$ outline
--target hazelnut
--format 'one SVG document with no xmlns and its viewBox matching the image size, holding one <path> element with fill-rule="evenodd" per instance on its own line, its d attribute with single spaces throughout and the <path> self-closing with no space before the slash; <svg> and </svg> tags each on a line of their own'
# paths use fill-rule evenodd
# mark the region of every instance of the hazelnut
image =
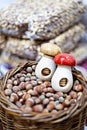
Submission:
<svg viewBox="0 0 87 130">
<path fill-rule="evenodd" d="M 6 96 L 10 96 L 12 92 L 12 90 L 10 89 L 5 89 L 5 94 Z"/>
<path fill-rule="evenodd" d="M 22 98 L 20 98 L 19 102 L 22 103 L 24 102 L 24 99 Z"/>
<path fill-rule="evenodd" d="M 63 92 L 60 92 L 60 91 L 56 93 L 59 97 L 63 97 Z"/>
<path fill-rule="evenodd" d="M 58 111 L 54 109 L 53 111 L 52 109 L 52 113 L 55 113 L 53 114 L 58 113 Z"/>
<path fill-rule="evenodd" d="M 12 93 L 10 97 L 10 101 L 13 102 L 17 101 L 18 99 L 18 95 L 14 93 Z"/>
<path fill-rule="evenodd" d="M 43 92 L 47 93 L 49 91 L 47 90 L 49 89 L 45 88 L 44 87 Z"/>
<path fill-rule="evenodd" d="M 43 83 L 47 86 L 45 87 L 48 87 L 52 84 L 48 81 L 46 81 Z"/>
<path fill-rule="evenodd" d="M 13 82 L 14 85 L 17 85 L 18 83 L 17 79 L 16 81 L 15 79 Z"/>
<path fill-rule="evenodd" d="M 70 104 L 75 104 L 76 103 L 76 99 L 71 99 L 70 102 Z"/>
<path fill-rule="evenodd" d="M 33 90 L 31 89 L 26 92 L 31 95 L 33 94 Z"/>
<path fill-rule="evenodd" d="M 39 98 L 40 100 L 44 100 L 45 98 L 45 96 L 44 95 L 40 95 Z"/>
<path fill-rule="evenodd" d="M 75 86 L 74 85 L 74 90 L 78 92 L 83 90 L 83 86 L 80 84 Z"/>
<path fill-rule="evenodd" d="M 25 77 L 20 77 L 20 81 L 23 82 L 25 79 Z"/>
<path fill-rule="evenodd" d="M 36 66 L 37 65 L 32 65 L 32 69 L 35 70 Z"/>
<path fill-rule="evenodd" d="M 30 81 L 30 79 L 31 78 L 27 77 L 26 76 L 25 81 Z"/>
<path fill-rule="evenodd" d="M 25 100 L 26 100 L 31 97 L 30 94 L 26 93 L 27 94 L 24 94 L 22 98 Z"/>
<path fill-rule="evenodd" d="M 25 103 L 26 105 L 30 106 L 34 105 L 34 100 L 32 98 L 28 98 Z"/>
<path fill-rule="evenodd" d="M 17 73 L 17 77 L 20 78 L 21 77 L 21 73 Z"/>
<path fill-rule="evenodd" d="M 31 83 L 34 87 L 35 86 L 37 85 L 37 81 L 33 80 L 32 79 Z"/>
<path fill-rule="evenodd" d="M 35 76 L 31 76 L 30 80 L 31 78 L 31 82 L 32 80 L 36 80 L 36 77 Z"/>
<path fill-rule="evenodd" d="M 70 104 L 70 102 L 67 98 L 63 103 L 64 107 L 71 105 Z"/>
<path fill-rule="evenodd" d="M 47 98 L 46 97 L 43 101 L 43 104 L 46 105 L 49 103 L 49 99 Z"/>
<path fill-rule="evenodd" d="M 7 84 L 6 87 L 8 89 L 12 89 L 12 84 Z"/>
<path fill-rule="evenodd" d="M 49 98 L 50 101 L 54 101 L 54 98 L 52 97 Z"/>
<path fill-rule="evenodd" d="M 59 95 L 58 94 L 54 94 L 53 96 L 55 100 L 58 100 L 59 99 Z"/>
<path fill-rule="evenodd" d="M 20 98 L 23 94 L 23 92 L 22 91 L 18 91 L 17 94 Z"/>
<path fill-rule="evenodd" d="M 33 89 L 32 96 L 37 96 L 38 94 L 38 92 L 34 90 Z"/>
<path fill-rule="evenodd" d="M 35 105 L 33 108 L 34 112 L 42 112 L 43 111 L 43 107 L 40 103 L 39 105 Z"/>
<path fill-rule="evenodd" d="M 63 104 L 59 103 L 59 104 L 55 106 L 56 110 L 63 110 L 64 107 Z"/>
<path fill-rule="evenodd" d="M 26 76 L 30 78 L 31 76 L 30 72 L 29 74 L 28 72 Z"/>
<path fill-rule="evenodd" d="M 46 93 L 46 97 L 48 97 L 48 98 L 53 96 L 53 93 L 48 93 L 50 92 Z"/>
<path fill-rule="evenodd" d="M 12 84 L 12 80 L 10 79 L 8 79 L 7 82 L 7 84 Z"/>
<path fill-rule="evenodd" d="M 42 91 L 42 87 L 43 86 L 40 85 L 36 86 L 35 90 L 39 93 L 43 92 Z"/>
<path fill-rule="evenodd" d="M 23 95 L 26 94 L 26 90 L 22 90 Z"/>
<path fill-rule="evenodd" d="M 47 105 L 47 109 L 48 111 L 52 111 L 55 107 L 54 103 L 50 102 L 52 103 L 50 103 Z"/>
<path fill-rule="evenodd" d="M 26 90 L 28 90 L 32 89 L 32 85 L 31 84 L 27 84 L 26 86 Z"/>
<path fill-rule="evenodd" d="M 19 86 L 21 90 L 22 89 L 25 89 L 26 87 L 26 83 L 25 82 L 21 82 Z"/>
<path fill-rule="evenodd" d="M 22 106 L 21 102 L 17 101 L 16 102 L 15 104 L 20 108 Z"/>
<path fill-rule="evenodd" d="M 59 101 L 60 103 L 64 102 L 64 98 L 63 97 L 59 97 Z"/>
<path fill-rule="evenodd" d="M 32 68 L 31 67 L 27 67 L 26 71 L 29 73 L 33 72 L 32 71 Z"/>
<path fill-rule="evenodd" d="M 32 76 L 35 76 L 36 78 L 35 73 L 36 72 L 32 72 Z"/>
<path fill-rule="evenodd" d="M 37 104 L 41 103 L 41 101 L 38 97 L 37 99 L 36 97 L 35 102 Z"/>
<path fill-rule="evenodd" d="M 37 83 L 42 85 L 43 81 L 41 79 L 37 79 Z"/>
<path fill-rule="evenodd" d="M 48 111 L 49 110 L 45 109 L 41 112 L 44 113 L 48 113 Z"/>
<path fill-rule="evenodd" d="M 48 87 L 48 92 L 53 93 L 54 93 L 54 89 L 50 87 Z"/>
<path fill-rule="evenodd" d="M 22 74 L 26 74 L 26 71 L 22 70 L 21 73 Z"/>
<path fill-rule="evenodd" d="M 32 112 L 32 108 L 28 106 L 25 106 L 24 112 L 27 113 L 28 113 Z"/>
<path fill-rule="evenodd" d="M 59 103 L 58 99 L 56 102 L 55 100 L 55 105 L 56 107 Z"/>
<path fill-rule="evenodd" d="M 70 95 L 73 99 L 77 99 L 78 96 L 76 92 L 72 90 L 70 93 Z"/>
<path fill-rule="evenodd" d="M 15 86 L 12 88 L 13 92 L 17 93 L 20 89 L 19 86 Z"/>
<path fill-rule="evenodd" d="M 71 100 L 71 96 L 69 95 L 65 98 L 70 101 Z"/>
</svg>

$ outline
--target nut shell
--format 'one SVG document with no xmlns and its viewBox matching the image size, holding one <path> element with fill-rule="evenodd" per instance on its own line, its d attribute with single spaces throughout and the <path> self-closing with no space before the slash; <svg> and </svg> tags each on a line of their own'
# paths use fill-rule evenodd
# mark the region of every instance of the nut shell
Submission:
<svg viewBox="0 0 87 130">
<path fill-rule="evenodd" d="M 40 51 L 46 55 L 53 56 L 57 55 L 57 54 L 61 53 L 61 49 L 55 44 L 49 43 L 44 43 L 46 44 L 42 44 L 40 50 Z"/>
</svg>

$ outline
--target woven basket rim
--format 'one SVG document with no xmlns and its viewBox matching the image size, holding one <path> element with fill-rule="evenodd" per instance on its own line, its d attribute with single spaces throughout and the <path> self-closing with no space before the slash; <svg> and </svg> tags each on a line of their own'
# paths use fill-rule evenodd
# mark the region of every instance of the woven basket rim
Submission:
<svg viewBox="0 0 87 130">
<path fill-rule="evenodd" d="M 17 106 L 12 103 L 7 99 L 6 98 L 3 92 L 3 90 L 5 86 L 7 79 L 18 72 L 19 71 L 28 66 L 34 65 L 38 63 L 35 61 L 30 61 L 25 64 L 18 66 L 14 69 L 13 69 L 6 74 L 1 84 L 2 88 L 1 87 L 0 103 L 1 107 L 7 111 L 8 111 L 9 114 L 14 115 L 17 117 L 22 118 L 27 118 L 31 120 L 40 121 L 38 122 L 47 121 L 54 121 L 52 120 L 57 119 L 57 120 L 53 122 L 57 122 L 57 123 L 69 118 L 69 117 L 73 117 L 79 113 L 85 108 L 86 108 L 87 104 L 87 103 L 84 99 L 83 101 L 85 94 L 86 96 L 86 91 L 85 87 L 84 90 L 82 96 L 78 99 L 77 100 L 76 104 L 75 104 L 67 110 L 62 110 L 55 114 L 53 113 L 34 113 L 36 112 L 27 113 L 27 114 L 20 110 Z M 81 72 L 77 70 L 74 67 L 73 72 L 74 76 L 76 76 L 79 81 L 83 84 L 84 84 L 84 86 L 87 87 L 87 85 L 85 84 L 85 80 Z"/>
</svg>

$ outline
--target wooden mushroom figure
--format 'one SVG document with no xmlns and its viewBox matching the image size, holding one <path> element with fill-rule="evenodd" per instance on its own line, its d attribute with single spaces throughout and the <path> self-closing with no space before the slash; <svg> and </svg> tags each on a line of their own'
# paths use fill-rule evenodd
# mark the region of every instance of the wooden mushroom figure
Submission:
<svg viewBox="0 0 87 130">
<path fill-rule="evenodd" d="M 43 80 L 50 80 L 56 68 L 56 66 L 54 62 L 53 57 L 58 54 L 61 53 L 61 49 L 55 44 L 49 43 L 45 43 L 44 45 L 43 43 L 40 49 L 40 51 L 44 54 L 40 61 L 38 63 L 36 67 L 35 73 L 37 77 Z"/>
<path fill-rule="evenodd" d="M 71 67 L 74 66 L 75 66 L 76 62 L 75 58 L 70 54 L 65 53 L 61 53 L 61 54 L 56 55 L 54 59 L 55 64 L 59 65 L 58 66 L 52 78 L 51 83 L 52 86 L 54 90 L 63 92 L 67 92 L 70 91 L 71 87 L 72 89 L 73 83 L 73 79 Z"/>
</svg>

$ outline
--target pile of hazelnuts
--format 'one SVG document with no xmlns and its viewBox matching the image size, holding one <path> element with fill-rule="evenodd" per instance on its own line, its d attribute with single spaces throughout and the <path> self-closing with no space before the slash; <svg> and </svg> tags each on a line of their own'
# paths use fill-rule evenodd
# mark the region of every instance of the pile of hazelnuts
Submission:
<svg viewBox="0 0 87 130">
<path fill-rule="evenodd" d="M 50 81 L 44 81 L 36 77 L 35 72 L 36 65 L 32 65 L 31 67 L 24 68 L 23 70 L 17 73 L 13 76 L 7 80 L 6 86 L 4 92 L 6 96 L 6 98 L 16 105 L 18 107 L 24 112 L 26 113 L 35 112 L 42 113 L 47 112 L 45 113 L 53 112 L 57 112 L 61 110 L 67 110 L 71 105 L 75 104 L 78 98 L 78 97 L 82 95 L 83 88 L 82 84 L 80 84 L 78 80 L 75 80 L 72 89 L 67 93 L 62 92 L 58 91 L 56 91 L 52 88 L 51 83 Z"/>
</svg>

